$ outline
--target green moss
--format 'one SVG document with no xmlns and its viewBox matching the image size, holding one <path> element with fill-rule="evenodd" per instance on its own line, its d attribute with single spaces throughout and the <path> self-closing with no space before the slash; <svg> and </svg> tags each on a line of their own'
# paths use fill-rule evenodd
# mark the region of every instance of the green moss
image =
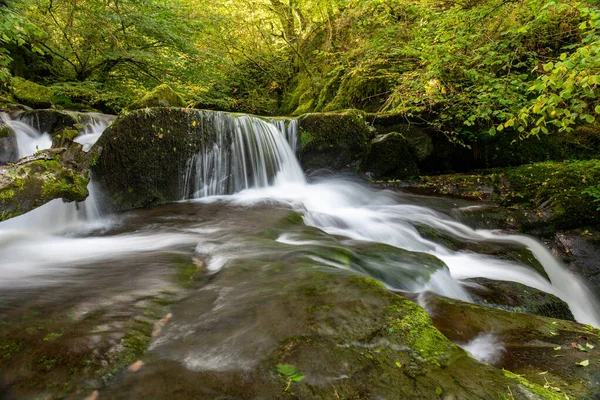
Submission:
<svg viewBox="0 0 600 400">
<path fill-rule="evenodd" d="M 67 171 L 58 179 L 53 175 L 47 176 L 41 188 L 41 192 L 42 202 L 45 199 L 52 199 L 60 197 L 72 200 L 82 201 L 89 195 L 87 187 L 89 180 L 81 175 L 73 172 L 74 171 Z"/>
<path fill-rule="evenodd" d="M 560 400 L 565 399 L 564 394 L 558 393 L 551 390 L 545 388 L 536 384 L 531 383 L 521 375 L 518 375 L 506 370 L 503 370 L 504 375 L 509 378 L 513 379 L 533 392 L 541 396 L 542 398 L 550 400 Z"/>
<path fill-rule="evenodd" d="M 0 139 L 9 137 L 13 134 L 12 133 L 11 129 L 7 126 L 2 125 L 1 127 L 0 125 Z"/>
<path fill-rule="evenodd" d="M 174 91 L 168 84 L 161 84 L 155 88 L 141 99 L 130 106 L 129 109 L 133 110 L 136 109 L 154 107 L 185 107 L 185 103 L 179 94 Z"/>
<path fill-rule="evenodd" d="M 407 301 L 388 307 L 388 312 L 391 318 L 389 331 L 402 337 L 405 344 L 412 349 L 417 351 L 422 359 L 429 363 L 437 365 L 445 365 L 456 348 L 455 346 L 434 327 L 431 319 L 423 309 L 417 305 Z"/>
<path fill-rule="evenodd" d="M 53 92 L 51 88 L 46 87 L 24 79 L 14 78 L 12 84 L 13 96 L 18 100 L 24 104 L 36 108 L 49 108 L 52 104 Z"/>
<path fill-rule="evenodd" d="M 0 363 L 3 362 L 9 361 L 14 355 L 22 350 L 24 346 L 23 342 L 9 339 L 3 339 L 0 342 Z"/>
<path fill-rule="evenodd" d="M 14 197 L 15 193 L 15 191 L 11 189 L 2 189 L 4 190 L 0 190 L 0 201 L 5 201 L 10 199 Z"/>
</svg>

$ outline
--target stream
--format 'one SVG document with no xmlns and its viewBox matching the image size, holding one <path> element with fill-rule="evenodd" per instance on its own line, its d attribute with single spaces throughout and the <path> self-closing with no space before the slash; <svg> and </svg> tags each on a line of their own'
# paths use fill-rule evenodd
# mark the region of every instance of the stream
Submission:
<svg viewBox="0 0 600 400">
<path fill-rule="evenodd" d="M 147 345 L 154 364 L 175 363 L 192 371 L 224 372 L 251 369 L 288 332 L 285 322 L 294 316 L 277 314 L 269 300 L 306 270 L 373 278 L 394 291 L 416 294 L 430 292 L 468 302 L 474 301 L 464 280 L 475 278 L 517 282 L 554 295 L 566 302 L 577 322 L 600 326 L 600 304 L 584 280 L 570 272 L 535 238 L 492 230 L 474 229 L 464 223 L 463 212 L 479 205 L 469 201 L 429 197 L 378 189 L 357 177 L 326 174 L 306 178 L 295 155 L 297 128 L 293 123 L 238 116 L 231 131 L 220 131 L 223 139 L 190 160 L 188 169 L 181 174 L 184 192 L 193 194 L 170 204 L 111 215 L 103 212 L 101 191 L 90 181 L 90 197 L 83 203 L 65 203 L 57 199 L 33 211 L 0 224 L 0 331 L 9 336 L 22 329 L 45 339 L 44 346 L 51 346 L 54 334 L 69 340 L 47 351 L 65 355 L 65 346 L 93 358 L 105 354 L 120 354 L 119 345 L 135 323 L 163 321 Z M 473 250 L 455 250 L 422 235 L 424 228 L 464 243 L 491 244 L 519 251 L 529 251 L 542 266 L 544 274 L 525 264 Z M 19 158 L 50 146 L 51 138 L 24 121 L 9 121 L 4 121 L 18 134 Z M 0 395 L 3 381 L 15 386 L 14 392 L 27 397 L 33 393 L 17 372 L 33 360 L 21 357 L 0 379 Z M 76 140 L 88 151 L 111 121 L 92 119 Z M 124 398 L 137 392 L 124 383 L 112 392 L 113 398 Z M 117 373 L 107 370 L 90 387 L 100 387 Z"/>
</svg>

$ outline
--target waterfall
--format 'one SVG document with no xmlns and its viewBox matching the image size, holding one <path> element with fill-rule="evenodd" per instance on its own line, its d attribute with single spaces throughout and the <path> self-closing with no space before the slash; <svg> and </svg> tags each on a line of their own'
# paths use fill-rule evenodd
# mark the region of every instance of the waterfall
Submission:
<svg viewBox="0 0 600 400">
<path fill-rule="evenodd" d="M 11 119 L 7 113 L 1 113 L 0 118 L 4 125 L 8 126 L 14 134 L 15 136 L 17 147 L 17 159 L 18 159 L 32 155 L 38 151 L 50 148 L 52 144 L 52 138 L 48 133 L 39 131 L 29 124 L 25 122 Z M 8 161 L 17 161 L 15 160 L 5 160 Z"/>
<path fill-rule="evenodd" d="M 295 143 L 297 136 L 297 121 L 291 121 L 287 124 L 282 120 L 267 122 L 259 118 L 245 115 L 240 116 L 219 112 L 198 111 L 198 116 L 202 124 L 202 129 L 215 134 L 215 140 L 205 144 L 201 151 L 189 160 L 183 179 L 183 199 L 225 195 L 239 192 L 245 189 L 270 186 L 282 182 L 305 182 L 304 175 L 295 157 L 295 153 L 289 143 Z"/>
<path fill-rule="evenodd" d="M 73 141 L 83 145 L 83 150 L 87 153 L 97 141 L 105 130 L 112 122 L 115 118 L 115 116 L 96 113 L 87 113 L 83 126 L 83 128 L 78 136 Z"/>
</svg>

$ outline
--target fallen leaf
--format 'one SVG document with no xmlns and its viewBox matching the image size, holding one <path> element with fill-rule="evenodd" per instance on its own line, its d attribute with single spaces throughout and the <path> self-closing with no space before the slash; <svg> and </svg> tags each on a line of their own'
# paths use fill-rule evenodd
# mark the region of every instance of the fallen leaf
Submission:
<svg viewBox="0 0 600 400">
<path fill-rule="evenodd" d="M 589 364 L 589 360 L 584 360 L 580 362 L 576 362 L 576 365 L 583 366 L 583 367 L 587 367 Z"/>
<path fill-rule="evenodd" d="M 548 373 L 548 371 L 544 371 L 544 372 L 539 373 L 539 375 L 544 375 Z"/>
<path fill-rule="evenodd" d="M 140 360 L 137 361 L 129 366 L 128 369 L 131 372 L 137 372 L 144 366 L 144 362 Z"/>
<path fill-rule="evenodd" d="M 552 348 L 556 351 L 558 351 L 562 349 L 562 347 L 560 346 Z"/>
<path fill-rule="evenodd" d="M 595 346 L 590 344 L 591 343 L 586 343 L 586 347 L 590 349 L 594 349 Z"/>
</svg>

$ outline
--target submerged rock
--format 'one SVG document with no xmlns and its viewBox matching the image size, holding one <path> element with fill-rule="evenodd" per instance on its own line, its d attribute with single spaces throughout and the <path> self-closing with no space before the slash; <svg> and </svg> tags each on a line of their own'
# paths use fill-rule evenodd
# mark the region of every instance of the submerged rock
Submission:
<svg viewBox="0 0 600 400">
<path fill-rule="evenodd" d="M 384 135 L 378 135 L 371 143 L 371 148 L 363 163 L 361 163 L 361 170 L 367 173 L 371 173 L 374 179 L 404 179 L 419 176 L 419 171 L 412 156 L 406 138 L 401 134 L 396 132 L 392 132 Z"/>
<path fill-rule="evenodd" d="M 467 399 L 495 398 L 511 393 L 518 398 L 555 398 L 550 390 L 510 376 L 498 369 L 478 362 L 448 340 L 435 329 L 426 313 L 417 305 L 399 296 L 390 293 L 374 281 L 331 270 L 304 268 L 296 261 L 295 266 L 284 263 L 267 267 L 261 262 L 242 262 L 223 271 L 207 287 L 174 307 L 173 318 L 164 334 L 165 339 L 152 346 L 151 359 L 138 373 L 130 374 L 101 391 L 101 395 L 116 399 L 136 397 L 171 398 L 174 389 L 180 399 L 228 397 L 232 398 L 288 398 L 311 399 L 348 398 L 430 398 L 443 397 Z M 262 271 L 269 279 L 257 279 L 257 271 Z M 224 306 L 214 307 L 215 301 Z"/>
<path fill-rule="evenodd" d="M 342 112 L 332 113 L 319 113 L 307 114 L 299 118 L 300 148 L 298 154 L 301 165 L 305 171 L 311 171 L 319 169 L 329 169 L 335 171 L 355 171 L 359 164 L 366 156 L 370 149 L 370 141 L 373 135 L 362 113 L 354 109 Z"/>
</svg>

